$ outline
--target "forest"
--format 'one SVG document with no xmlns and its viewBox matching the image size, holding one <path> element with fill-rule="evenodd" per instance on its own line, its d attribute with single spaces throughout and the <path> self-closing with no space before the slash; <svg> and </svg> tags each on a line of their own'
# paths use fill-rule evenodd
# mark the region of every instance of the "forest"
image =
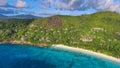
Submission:
<svg viewBox="0 0 120 68">
<path fill-rule="evenodd" d="M 120 20 L 120 14 L 114 12 L 110 12 L 107 11 L 103 12 L 99 12 L 91 14 L 87 14 L 79 16 L 66 16 L 58 15 L 50 17 L 35 19 L 14 19 L 16 18 L 8 19 L 0 19 L 0 42 L 8 41 L 6 42 L 13 41 L 23 41 L 30 42 L 36 44 L 45 44 L 49 46 L 55 44 L 63 44 L 69 46 L 75 47 L 82 48 L 99 52 L 109 55 L 119 58 L 120 58 Z"/>
</svg>

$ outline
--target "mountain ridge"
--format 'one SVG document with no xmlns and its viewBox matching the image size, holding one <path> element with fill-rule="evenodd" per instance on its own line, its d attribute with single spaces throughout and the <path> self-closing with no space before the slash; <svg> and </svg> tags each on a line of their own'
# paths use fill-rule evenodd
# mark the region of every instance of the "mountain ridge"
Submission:
<svg viewBox="0 0 120 68">
<path fill-rule="evenodd" d="M 23 19 L 29 19 L 38 18 L 42 18 L 37 16 L 31 15 L 23 15 L 25 14 L 18 15 L 8 16 L 0 14 L 0 18 L 9 18 L 10 20 L 10 18 Z"/>
</svg>

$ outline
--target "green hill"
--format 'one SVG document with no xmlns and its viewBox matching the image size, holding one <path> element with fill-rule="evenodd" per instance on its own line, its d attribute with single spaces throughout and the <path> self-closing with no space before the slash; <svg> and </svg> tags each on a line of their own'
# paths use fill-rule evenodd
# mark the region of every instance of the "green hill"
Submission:
<svg viewBox="0 0 120 68">
<path fill-rule="evenodd" d="M 88 15 L 76 16 L 59 16 L 61 15 L 46 18 L 36 19 L 0 19 L 0 40 L 1 42 L 6 41 L 8 42 L 12 40 L 13 41 L 17 40 L 18 41 L 24 41 L 29 42 L 35 44 L 45 44 L 49 45 L 56 44 L 62 44 L 70 46 L 83 48 L 103 53 L 120 58 L 120 20 L 120 14 L 118 14 L 114 12 L 99 12 L 92 14 Z"/>
</svg>

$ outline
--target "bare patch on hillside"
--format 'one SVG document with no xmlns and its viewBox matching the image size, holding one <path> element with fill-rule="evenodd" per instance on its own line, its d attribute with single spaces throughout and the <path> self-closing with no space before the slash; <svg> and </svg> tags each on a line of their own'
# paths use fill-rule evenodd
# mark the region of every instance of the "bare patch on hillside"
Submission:
<svg viewBox="0 0 120 68">
<path fill-rule="evenodd" d="M 54 17 L 49 18 L 48 22 L 50 23 L 48 24 L 51 24 L 56 27 L 61 27 L 62 25 L 62 21 L 58 16 L 54 16 Z"/>
</svg>

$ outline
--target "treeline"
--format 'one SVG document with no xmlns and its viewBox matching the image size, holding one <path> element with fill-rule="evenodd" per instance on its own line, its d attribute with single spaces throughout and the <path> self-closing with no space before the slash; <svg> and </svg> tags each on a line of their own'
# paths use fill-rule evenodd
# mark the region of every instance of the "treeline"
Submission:
<svg viewBox="0 0 120 68">
<path fill-rule="evenodd" d="M 0 41 L 13 40 L 22 41 L 31 42 L 35 44 L 45 44 L 49 45 L 56 44 L 62 44 L 70 46 L 83 48 L 88 49 L 95 51 L 100 52 L 113 56 L 120 58 L 120 29 L 120 15 L 114 12 L 99 12 L 92 14 L 88 15 L 76 16 L 59 16 L 61 15 L 46 18 L 38 19 L 11 19 L 5 20 L 7 19 L 0 20 Z"/>
<path fill-rule="evenodd" d="M 9 40 L 16 39 L 11 37 L 21 30 L 26 28 L 27 24 L 28 26 L 29 24 L 30 23 L 34 20 L 30 19 L 0 19 L 0 41 L 7 40 Z"/>
</svg>

